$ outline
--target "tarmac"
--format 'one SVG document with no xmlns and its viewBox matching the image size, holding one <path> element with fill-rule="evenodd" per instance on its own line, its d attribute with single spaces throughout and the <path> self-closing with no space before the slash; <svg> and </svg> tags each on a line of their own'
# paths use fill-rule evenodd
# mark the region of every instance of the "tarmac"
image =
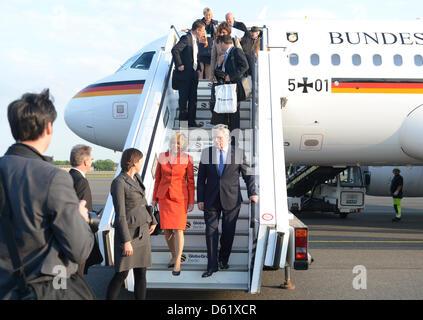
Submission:
<svg viewBox="0 0 423 320">
<path fill-rule="evenodd" d="M 295 290 L 284 290 L 279 287 L 284 281 L 284 270 L 270 271 L 263 271 L 261 292 L 254 295 L 241 291 L 155 290 L 148 290 L 147 299 L 164 300 L 340 300 L 423 300 L 423 198 L 403 198 L 403 220 L 395 224 L 391 220 L 394 215 L 391 198 L 366 196 L 366 209 L 358 213 L 352 213 L 343 219 L 332 213 L 305 212 L 297 215 L 309 228 L 309 251 L 314 260 L 307 271 L 292 270 L 291 279 L 295 286 Z M 92 266 L 86 278 L 98 299 L 105 299 L 108 284 L 114 273 L 114 267 Z M 89 178 L 93 196 L 93 202 L 96 208 L 104 207 L 112 178 Z M 133 293 L 122 288 L 118 299 L 123 300 L 133 300 Z"/>
</svg>

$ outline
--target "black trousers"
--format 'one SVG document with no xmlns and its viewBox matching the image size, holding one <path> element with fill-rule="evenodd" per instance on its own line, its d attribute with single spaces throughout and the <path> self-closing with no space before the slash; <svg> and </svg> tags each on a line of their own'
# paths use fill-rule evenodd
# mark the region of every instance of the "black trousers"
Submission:
<svg viewBox="0 0 423 320">
<path fill-rule="evenodd" d="M 188 121 L 189 125 L 194 123 L 196 118 L 197 100 L 198 76 L 197 72 L 193 71 L 193 75 L 192 79 L 188 80 L 179 80 L 179 121 Z"/>
<path fill-rule="evenodd" d="M 135 284 L 134 285 L 134 294 L 136 300 L 145 300 L 146 296 L 146 272 L 147 268 L 133 268 Z M 120 272 L 116 272 L 109 284 L 107 292 L 107 300 L 116 300 L 118 296 L 125 279 L 127 278 L 129 271 L 124 271 Z"/>
<path fill-rule="evenodd" d="M 214 203 L 211 207 L 204 211 L 204 216 L 206 227 L 206 238 L 208 262 L 207 270 L 214 272 L 218 270 L 218 262 L 221 262 L 227 265 L 232 248 L 236 227 L 236 223 L 239 215 L 241 204 L 230 210 L 223 210 L 220 201 L 220 196 L 218 195 Z M 219 234 L 219 228 L 218 230 L 220 216 L 222 216 L 222 231 L 220 239 L 220 249 L 218 252 Z"/>
</svg>

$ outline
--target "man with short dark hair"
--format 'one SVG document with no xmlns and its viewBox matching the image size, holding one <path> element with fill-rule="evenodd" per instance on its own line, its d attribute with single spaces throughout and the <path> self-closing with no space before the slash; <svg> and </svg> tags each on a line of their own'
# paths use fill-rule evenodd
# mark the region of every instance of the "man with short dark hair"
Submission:
<svg viewBox="0 0 423 320">
<path fill-rule="evenodd" d="M 172 53 L 175 64 L 175 72 L 173 73 L 174 81 L 177 85 L 179 93 L 179 122 L 188 121 L 188 127 L 199 127 L 200 125 L 196 124 L 197 92 L 199 73 L 201 70 L 200 64 L 198 61 L 198 42 L 204 37 L 205 31 L 205 24 L 200 20 L 196 20 L 192 26 L 192 30 L 181 38 L 177 44 L 172 48 Z M 188 112 L 187 109 L 187 102 L 188 104 Z"/>
<path fill-rule="evenodd" d="M 225 73 L 225 79 L 226 83 L 232 83 L 237 85 L 236 89 L 237 95 L 237 112 L 229 114 L 229 130 L 232 131 L 236 129 L 240 129 L 240 102 L 246 99 L 245 92 L 242 85 L 242 78 L 248 69 L 248 63 L 244 52 L 239 48 L 234 47 L 232 39 L 230 35 L 223 35 L 218 38 L 222 52 L 225 52 L 225 57 L 221 66 L 217 66 Z M 237 140 L 239 134 L 236 132 L 232 132 Z"/>
<path fill-rule="evenodd" d="M 83 280 L 76 277 L 78 264 L 86 260 L 90 253 L 94 242 L 93 235 L 88 224 L 88 211 L 85 207 L 85 201 L 79 202 L 72 185 L 72 180 L 68 173 L 50 164 L 47 157 L 42 155 L 50 145 L 53 132 L 53 123 L 57 114 L 47 89 L 40 94 L 27 93 L 8 106 L 8 119 L 15 142 L 0 160 L 0 171 L 3 178 L 2 184 L 10 202 L 10 218 L 24 272 L 28 283 L 50 281 L 57 276 L 66 279 L 67 288 L 60 297 L 70 299 L 82 298 L 79 291 L 73 289 L 72 284 Z M 17 288 L 20 275 L 16 277 L 7 244 L 8 238 L 2 227 L 0 230 L 0 299 L 19 299 L 23 293 Z M 58 267 L 64 272 L 58 276 Z"/>
</svg>

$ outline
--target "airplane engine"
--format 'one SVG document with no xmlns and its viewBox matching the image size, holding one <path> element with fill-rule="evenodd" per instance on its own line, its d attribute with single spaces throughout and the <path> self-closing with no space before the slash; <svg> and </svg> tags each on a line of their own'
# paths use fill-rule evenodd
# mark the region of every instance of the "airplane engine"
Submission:
<svg viewBox="0 0 423 320">
<path fill-rule="evenodd" d="M 423 105 L 421 105 L 408 114 L 406 118 L 403 122 L 401 127 L 399 131 L 399 138 L 401 147 L 404 152 L 409 156 L 419 160 L 423 159 L 423 150 L 422 145 L 421 138 L 423 134 Z"/>
<path fill-rule="evenodd" d="M 364 171 L 365 179 L 367 186 L 367 195 L 376 196 L 391 196 L 390 190 L 390 186 L 393 176 L 392 172 L 394 168 L 399 168 L 404 181 L 403 193 L 404 197 L 423 197 L 423 167 L 410 167 L 400 166 L 398 167 L 368 167 L 367 171 Z"/>
</svg>

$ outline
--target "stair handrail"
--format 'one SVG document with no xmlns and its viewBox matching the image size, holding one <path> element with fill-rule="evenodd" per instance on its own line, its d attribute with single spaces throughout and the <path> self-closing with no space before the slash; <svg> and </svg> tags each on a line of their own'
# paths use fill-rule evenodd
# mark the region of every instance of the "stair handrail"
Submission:
<svg viewBox="0 0 423 320">
<path fill-rule="evenodd" d="M 151 155 L 154 142 L 154 138 L 157 131 L 157 130 L 161 115 L 165 99 L 166 99 L 166 92 L 168 89 L 170 80 L 170 76 L 171 76 L 174 63 L 174 61 L 173 57 L 172 57 L 165 79 L 165 83 L 163 88 L 160 102 L 159 107 L 156 114 L 156 117 L 149 145 L 148 149 L 143 166 L 143 168 L 141 176 L 143 181 L 144 181 L 147 170 Z M 175 28 L 173 24 L 171 27 L 175 32 L 178 38 L 179 39 L 181 38 L 180 37 L 176 28 Z"/>
</svg>

